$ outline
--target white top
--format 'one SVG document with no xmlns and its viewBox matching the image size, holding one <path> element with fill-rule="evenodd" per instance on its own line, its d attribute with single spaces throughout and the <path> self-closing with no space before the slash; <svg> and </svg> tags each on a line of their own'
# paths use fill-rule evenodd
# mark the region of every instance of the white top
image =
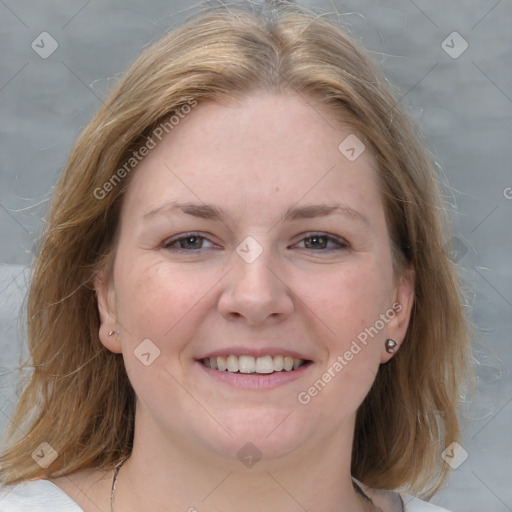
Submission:
<svg viewBox="0 0 512 512">
<path fill-rule="evenodd" d="M 34 480 L 10 486 L 0 487 L 0 512 L 83 512 L 83 509 L 58 487 L 49 481 L 45 480 Z M 401 496 L 405 504 L 405 508 L 404 512 L 450 512 L 445 509 L 406 495 Z"/>
<path fill-rule="evenodd" d="M 83 512 L 82 508 L 78 506 L 75 502 L 56 485 L 47 480 L 34 480 L 10 486 L 0 487 L 0 512 Z"/>
</svg>

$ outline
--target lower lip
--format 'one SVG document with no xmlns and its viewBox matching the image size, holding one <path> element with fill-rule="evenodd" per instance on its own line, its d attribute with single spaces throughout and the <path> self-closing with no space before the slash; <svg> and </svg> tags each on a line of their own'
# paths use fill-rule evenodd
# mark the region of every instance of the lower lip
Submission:
<svg viewBox="0 0 512 512">
<path fill-rule="evenodd" d="M 309 361 L 296 370 L 275 372 L 271 374 L 252 374 L 234 373 L 227 371 L 214 370 L 205 366 L 198 360 L 197 363 L 207 375 L 220 382 L 228 384 L 240 389 L 253 390 L 269 390 L 291 382 L 303 376 L 313 364 Z"/>
</svg>

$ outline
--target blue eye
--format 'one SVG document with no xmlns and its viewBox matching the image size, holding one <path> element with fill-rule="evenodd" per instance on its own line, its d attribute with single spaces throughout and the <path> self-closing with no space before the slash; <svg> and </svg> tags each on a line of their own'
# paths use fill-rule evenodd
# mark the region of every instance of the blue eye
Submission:
<svg viewBox="0 0 512 512">
<path fill-rule="evenodd" d="M 196 233 L 187 233 L 165 240 L 162 244 L 163 249 L 174 252 L 192 252 L 216 247 L 216 246 L 205 237 Z M 343 250 L 349 248 L 349 244 L 345 241 L 336 237 L 322 233 L 311 233 L 293 246 L 296 247 L 303 243 L 301 248 L 315 251 L 316 252 L 328 252 L 334 250 Z"/>
<path fill-rule="evenodd" d="M 208 240 L 206 238 L 200 235 L 193 233 L 190 233 L 171 239 L 165 241 L 162 245 L 163 248 L 172 251 L 192 251 L 201 249 L 206 248 L 202 245 Z"/>
<path fill-rule="evenodd" d="M 335 237 L 321 233 L 312 233 L 306 237 L 302 239 L 300 243 L 304 242 L 304 248 L 308 249 L 324 251 L 327 250 L 344 249 L 348 248 L 348 244 L 344 241 Z"/>
</svg>

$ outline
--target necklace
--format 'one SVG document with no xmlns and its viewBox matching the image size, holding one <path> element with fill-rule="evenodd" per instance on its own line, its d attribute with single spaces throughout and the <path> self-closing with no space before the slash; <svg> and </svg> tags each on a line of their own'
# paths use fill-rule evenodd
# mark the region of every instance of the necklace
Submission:
<svg viewBox="0 0 512 512">
<path fill-rule="evenodd" d="M 110 506 L 111 512 L 114 512 L 115 502 L 115 492 L 120 469 L 126 460 L 126 458 L 124 458 L 115 466 L 114 471 L 110 496 Z M 373 506 L 374 506 L 373 500 L 366 495 L 358 484 L 352 479 L 353 486 L 357 493 L 359 494 Z M 403 502 L 400 496 L 402 504 L 402 512 L 403 510 Z"/>
<path fill-rule="evenodd" d="M 126 459 L 127 458 L 124 458 L 118 463 L 114 469 L 114 473 L 113 477 L 111 490 L 110 497 L 110 506 L 111 512 L 114 512 L 115 500 L 115 491 L 117 483 L 120 468 L 124 463 Z"/>
</svg>

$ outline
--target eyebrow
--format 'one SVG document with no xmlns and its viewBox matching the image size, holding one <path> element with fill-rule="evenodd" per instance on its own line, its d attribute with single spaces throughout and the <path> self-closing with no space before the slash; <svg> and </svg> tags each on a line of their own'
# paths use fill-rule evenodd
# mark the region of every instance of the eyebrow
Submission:
<svg viewBox="0 0 512 512">
<path fill-rule="evenodd" d="M 197 203 L 189 203 L 169 202 L 150 211 L 143 216 L 144 219 L 152 217 L 160 213 L 168 213 L 177 210 L 181 210 L 182 212 L 199 218 L 223 221 L 226 216 L 222 209 L 212 205 Z"/>
<path fill-rule="evenodd" d="M 296 206 L 288 208 L 282 217 L 281 222 L 291 221 L 301 219 L 308 219 L 327 216 L 334 213 L 338 213 L 357 221 L 361 222 L 369 226 L 369 221 L 360 213 L 352 208 L 345 205 L 337 204 L 332 205 L 318 204 L 313 204 L 300 207 Z M 145 219 L 152 217 L 160 213 L 168 213 L 176 210 L 180 210 L 184 213 L 199 218 L 218 221 L 225 222 L 227 216 L 223 209 L 216 206 L 202 203 L 194 203 L 188 202 L 184 203 L 176 202 L 169 202 L 146 213 L 143 217 Z"/>
</svg>

